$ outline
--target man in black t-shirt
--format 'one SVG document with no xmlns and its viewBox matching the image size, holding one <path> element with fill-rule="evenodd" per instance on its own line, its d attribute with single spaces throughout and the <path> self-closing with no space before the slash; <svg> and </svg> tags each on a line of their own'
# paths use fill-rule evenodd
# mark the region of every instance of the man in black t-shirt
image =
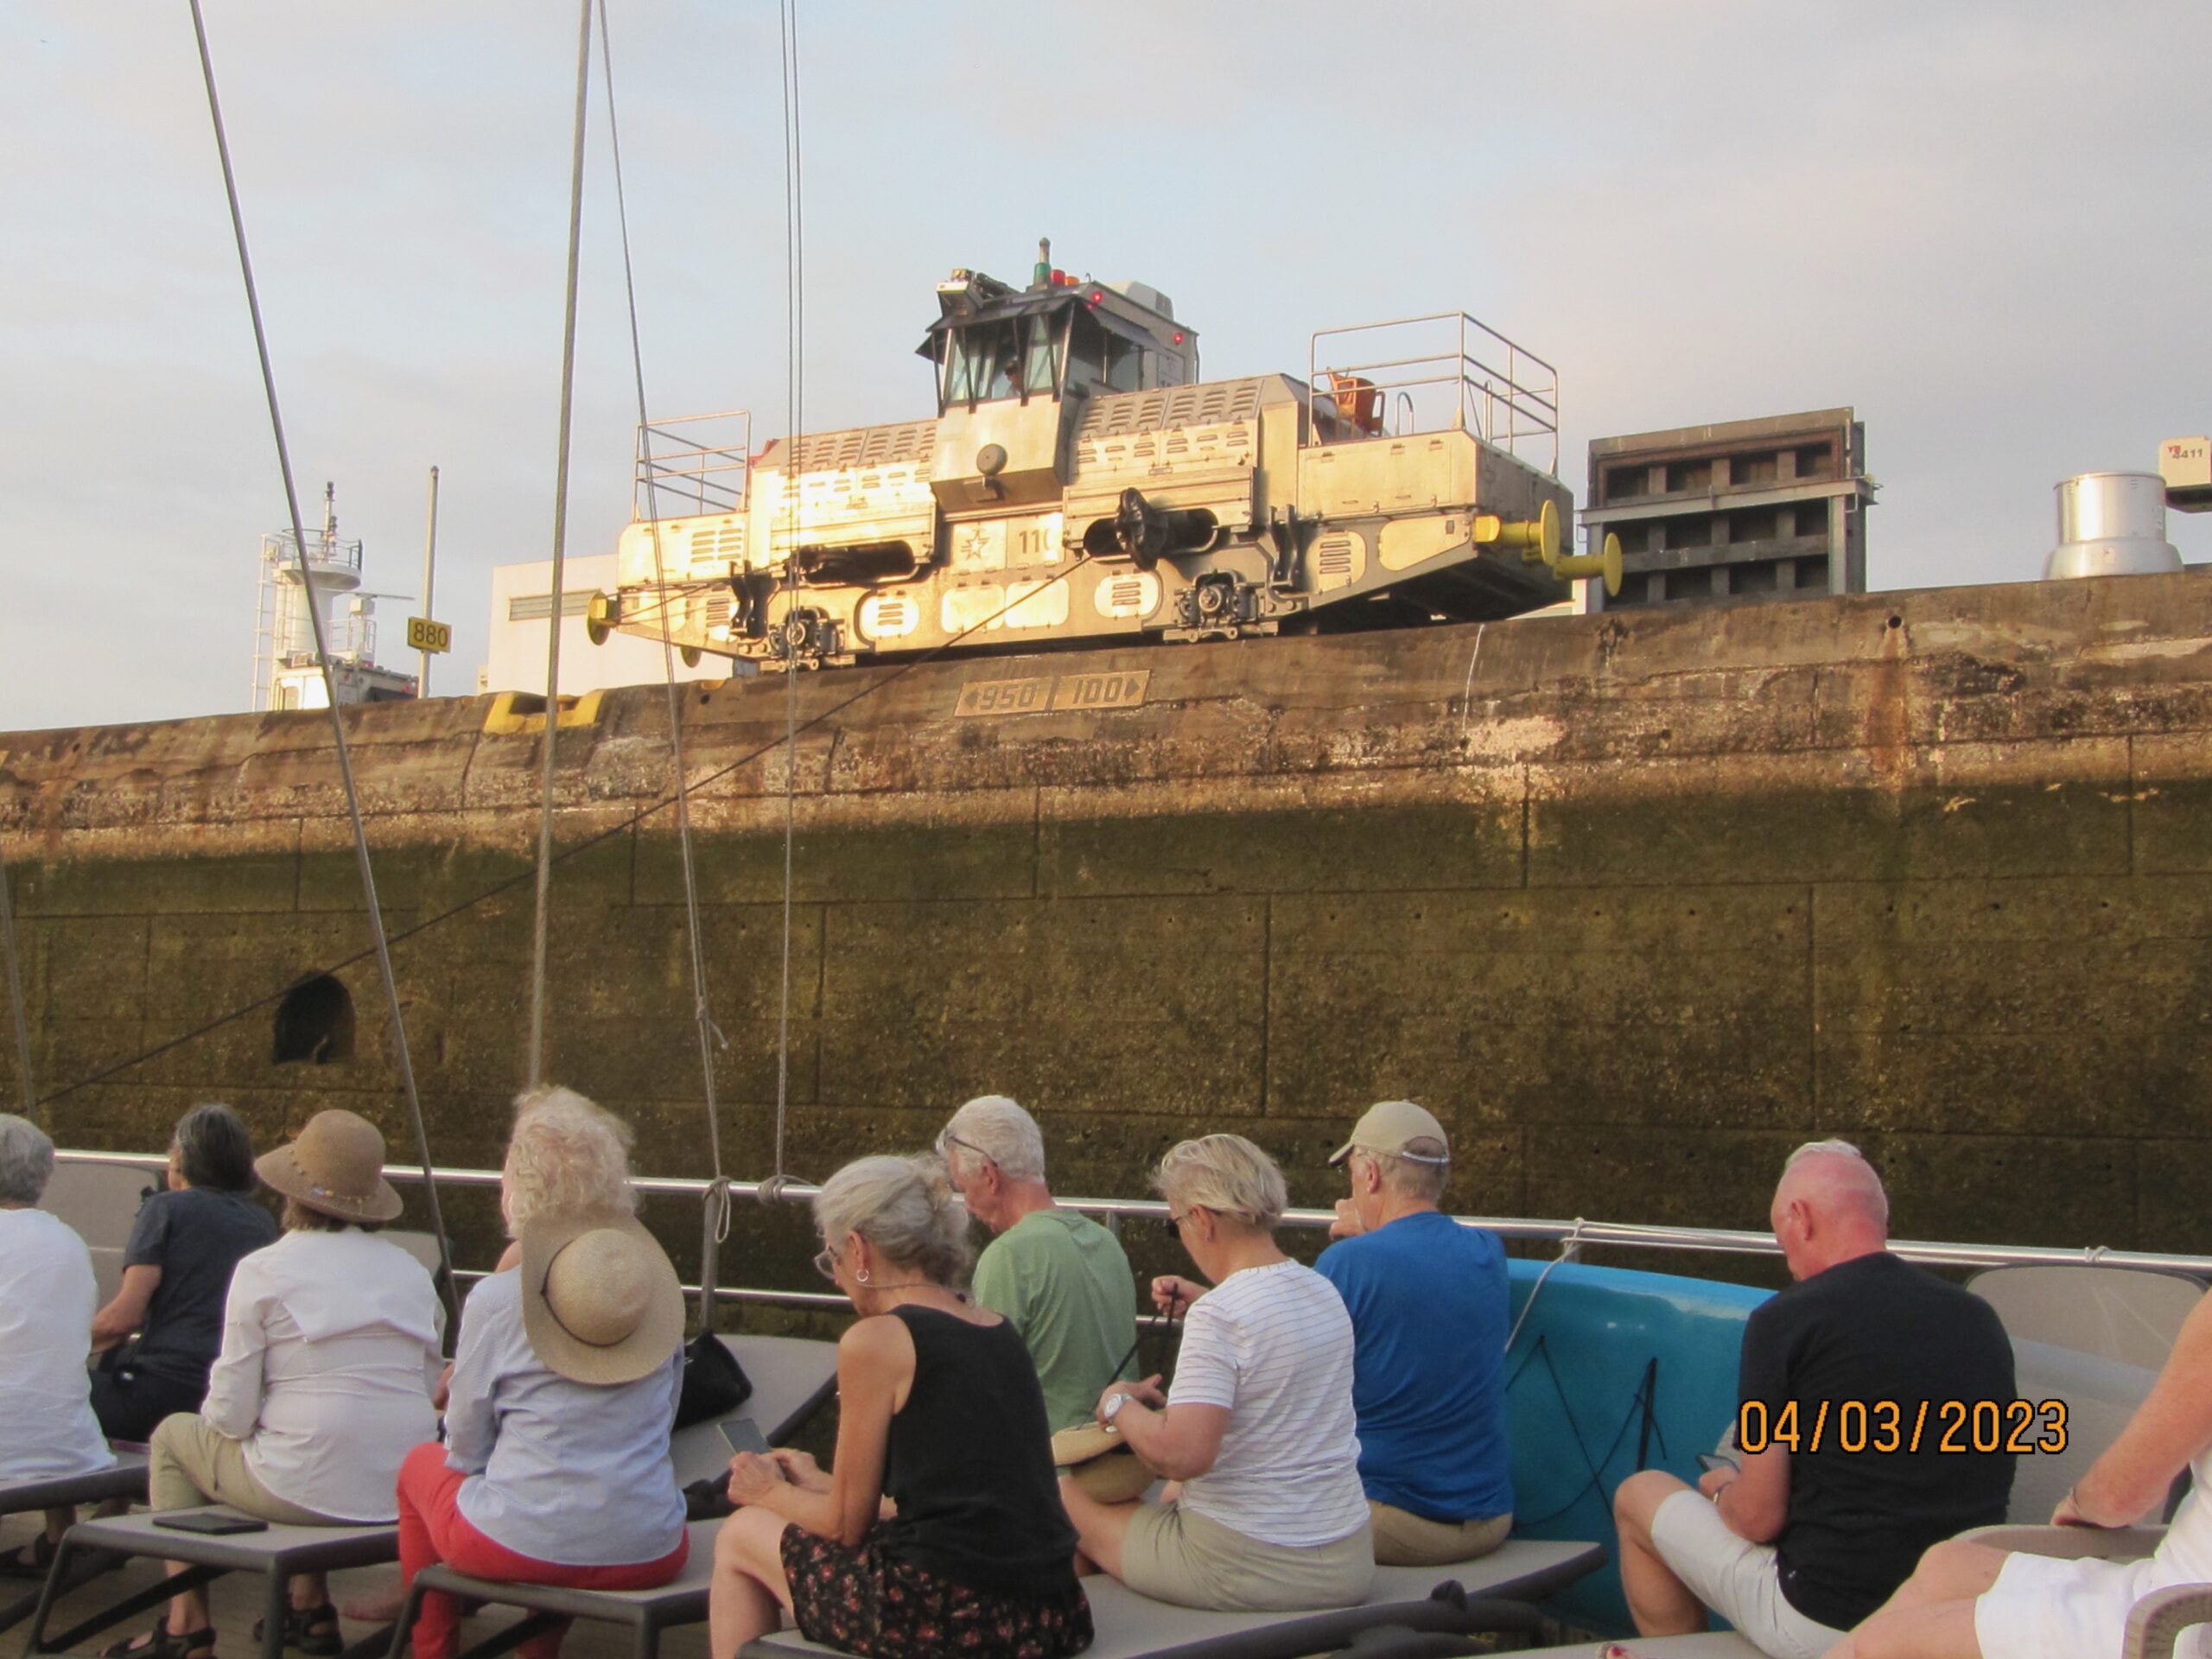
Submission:
<svg viewBox="0 0 2212 1659">
<path fill-rule="evenodd" d="M 1967 1529 L 2004 1520 L 2014 1459 L 2003 1447 L 2016 1417 L 2013 1352 L 1993 1310 L 1980 1299 L 1888 1253 L 1888 1205 L 1878 1177 L 1853 1147 L 1833 1140 L 1802 1147 L 1788 1162 L 1771 1207 L 1771 1224 L 1796 1283 L 1753 1311 L 1745 1330 L 1739 1379 L 1741 1468 L 1708 1471 L 1694 1491 L 1666 1472 L 1647 1470 L 1624 1481 L 1614 1497 L 1624 1590 L 1639 1632 L 1653 1637 L 1703 1630 L 1710 1608 L 1772 1659 L 1814 1659 L 1887 1599 L 1930 1545 Z"/>
</svg>

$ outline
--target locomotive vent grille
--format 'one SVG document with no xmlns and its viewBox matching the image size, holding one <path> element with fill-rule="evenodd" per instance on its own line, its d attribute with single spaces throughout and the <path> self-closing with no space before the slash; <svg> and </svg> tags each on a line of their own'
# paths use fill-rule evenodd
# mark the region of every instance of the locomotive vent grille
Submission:
<svg viewBox="0 0 2212 1659">
<path fill-rule="evenodd" d="M 872 639 L 899 638 L 915 632 L 920 622 L 920 611 L 913 600 L 904 595 L 873 594 L 864 599 L 859 610 L 859 620 L 862 632 Z"/>
<path fill-rule="evenodd" d="M 1208 383 L 1094 398 L 1086 410 L 1079 436 L 1089 442 L 1137 433 L 1248 421 L 1260 414 L 1260 393 L 1270 377 L 1261 376 L 1238 380 Z"/>
<path fill-rule="evenodd" d="M 854 429 L 801 437 L 798 448 L 798 472 L 841 471 L 902 463 L 927 463 L 934 444 L 936 422 L 925 421 L 893 425 Z"/>
<path fill-rule="evenodd" d="M 719 524 L 695 528 L 690 537 L 690 555 L 694 563 L 710 563 L 725 560 L 736 561 L 742 559 L 745 547 L 745 526 L 741 521 L 725 521 Z"/>
<path fill-rule="evenodd" d="M 1314 545 L 1315 585 L 1319 591 L 1326 592 L 1348 586 L 1361 575 L 1364 565 L 1363 547 L 1357 533 L 1346 531 L 1322 536 Z"/>
</svg>

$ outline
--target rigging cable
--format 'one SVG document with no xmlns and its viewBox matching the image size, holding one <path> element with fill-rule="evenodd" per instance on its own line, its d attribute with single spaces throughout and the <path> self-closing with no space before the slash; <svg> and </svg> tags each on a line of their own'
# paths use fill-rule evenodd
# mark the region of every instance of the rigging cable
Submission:
<svg viewBox="0 0 2212 1659">
<path fill-rule="evenodd" d="M 575 114 L 552 548 L 551 592 L 542 757 L 541 810 L 536 880 L 527 1081 L 533 1087 L 543 1082 L 543 1033 L 553 840 L 556 737 L 559 721 L 558 672 L 564 595 L 563 577 L 572 410 L 591 27 L 594 0 L 582 0 Z"/>
<path fill-rule="evenodd" d="M 796 0 L 778 0 L 783 99 L 786 211 L 787 449 L 783 480 L 790 525 L 785 553 L 785 672 L 786 680 L 785 806 L 775 1111 L 772 1174 L 760 1187 L 763 1198 L 770 1198 L 785 1185 L 791 983 L 798 718 L 798 652 L 803 632 L 798 619 L 798 480 L 804 414 L 803 179 L 801 160 Z"/>
<path fill-rule="evenodd" d="M 660 606 L 660 635 L 668 713 L 691 983 L 713 1179 L 708 1192 L 701 1276 L 702 1332 L 714 1331 L 716 1313 L 715 1249 L 727 1236 L 731 1207 L 719 1133 L 719 1109 L 715 1088 L 715 1049 L 728 1044 L 711 1017 L 692 845 L 690 797 L 683 747 L 682 701 L 675 673 L 676 657 L 668 605 Z M 598 13 L 601 61 L 638 410 L 641 467 L 646 492 L 647 526 L 653 559 L 656 589 L 665 595 L 666 576 L 650 428 L 611 57 L 611 36 L 605 0 L 599 0 Z"/>
<path fill-rule="evenodd" d="M 423 1178 L 430 1220 L 439 1251 L 441 1290 L 452 1330 L 458 1327 L 451 1247 L 446 1233 L 407 1034 L 345 734 L 345 724 L 326 645 L 324 622 L 315 588 L 272 367 L 200 0 L 188 0 L 260 368 L 318 663 L 322 671 L 337 765 L 347 809 L 374 954 L 391 1016 L 403 1089 Z"/>
<path fill-rule="evenodd" d="M 9 890 L 4 849 L 0 849 L 0 955 L 3 955 L 17 1054 L 19 1090 L 26 1118 L 35 1118 L 36 1100 L 27 1017 L 21 981 L 11 899 Z"/>
<path fill-rule="evenodd" d="M 293 987 L 289 983 L 41 1096 L 40 1104 L 49 1104 L 165 1055 L 233 1021 L 281 1001 Z M 943 642 L 915 656 L 801 722 L 797 729 L 804 735 L 860 702 L 883 691 L 976 634 L 998 623 L 1016 607 L 1033 601 L 1034 592 L 1010 601 Z M 532 878 L 527 870 L 507 878 L 390 936 L 392 943 L 403 943 L 513 891 Z M 556 862 L 581 856 L 601 845 L 633 830 L 676 802 L 673 796 L 657 799 L 557 853 Z M 747 768 L 784 743 L 779 735 L 753 748 L 696 781 L 695 793 Z M 1066 569 L 1048 579 L 1040 592 L 1072 576 L 1095 560 L 1087 553 L 1077 556 Z M 320 970 L 334 976 L 367 959 L 374 952 L 362 950 Z"/>
</svg>

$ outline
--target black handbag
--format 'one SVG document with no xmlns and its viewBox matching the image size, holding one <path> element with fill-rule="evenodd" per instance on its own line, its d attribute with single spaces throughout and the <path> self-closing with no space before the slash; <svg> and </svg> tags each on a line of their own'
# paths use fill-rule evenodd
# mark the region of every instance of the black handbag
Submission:
<svg viewBox="0 0 2212 1659">
<path fill-rule="evenodd" d="M 701 1263 L 701 1330 L 685 1346 L 681 1391 L 674 1426 L 678 1430 L 728 1415 L 751 1396 L 753 1386 L 736 1358 L 716 1335 L 719 1215 L 728 1204 L 727 1194 L 710 1193 L 706 1205 Z"/>
</svg>

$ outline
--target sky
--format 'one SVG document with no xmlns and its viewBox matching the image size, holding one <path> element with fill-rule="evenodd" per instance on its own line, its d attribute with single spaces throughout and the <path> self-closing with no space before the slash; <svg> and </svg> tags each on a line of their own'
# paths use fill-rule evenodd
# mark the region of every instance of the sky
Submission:
<svg viewBox="0 0 2212 1659">
<path fill-rule="evenodd" d="M 1874 588 L 2032 579 L 2055 538 L 2051 485 L 2087 469 L 2154 468 L 2160 439 L 2212 429 L 2211 8 L 2197 3 L 1733 0 L 1116 1 L 801 0 L 799 26 L 804 429 L 913 418 L 931 410 L 928 370 L 912 353 L 953 265 L 1025 282 L 1039 234 L 1071 270 L 1154 283 L 1201 334 L 1206 378 L 1303 369 L 1313 329 L 1463 308 L 1548 357 L 1561 372 L 1565 479 L 1582 497 L 1592 436 L 1845 404 L 1858 409 L 1880 493 L 1868 530 Z M 0 0 L 0 731 L 215 714 L 249 707 L 259 537 L 287 517 L 184 0 Z M 550 556 L 577 11 L 546 0 L 355 4 L 203 0 L 303 512 L 336 480 L 341 534 L 364 539 L 370 589 L 412 598 L 419 587 L 428 468 L 442 469 L 437 613 L 457 634 L 432 689 L 466 693 L 485 654 L 492 566 Z M 655 416 L 749 407 L 757 444 L 787 426 L 785 160 L 776 6 L 768 0 L 607 0 L 649 405 Z M 635 400 L 602 86 L 594 66 L 585 205 L 568 549 L 606 553 L 627 520 Z M 2190 560 L 2212 558 L 2212 518 L 2172 518 L 2169 534 Z M 385 659 L 409 670 L 397 601 L 384 604 Z"/>
</svg>

